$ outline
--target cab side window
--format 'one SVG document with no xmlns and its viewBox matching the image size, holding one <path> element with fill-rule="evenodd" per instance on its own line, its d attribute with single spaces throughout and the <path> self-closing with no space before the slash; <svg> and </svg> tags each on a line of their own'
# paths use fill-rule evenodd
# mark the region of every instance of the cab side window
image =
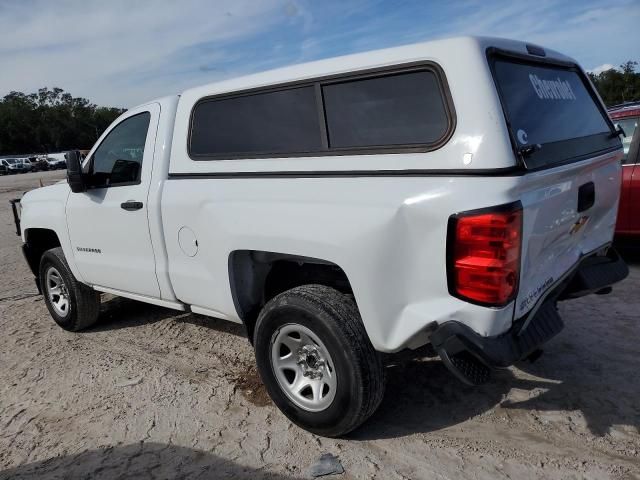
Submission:
<svg viewBox="0 0 640 480">
<path fill-rule="evenodd" d="M 149 112 L 144 112 L 126 119 L 116 126 L 101 143 L 94 153 L 90 163 L 90 185 L 94 188 L 103 188 L 136 184 L 140 182 L 141 169 L 145 144 L 151 116 Z"/>
</svg>

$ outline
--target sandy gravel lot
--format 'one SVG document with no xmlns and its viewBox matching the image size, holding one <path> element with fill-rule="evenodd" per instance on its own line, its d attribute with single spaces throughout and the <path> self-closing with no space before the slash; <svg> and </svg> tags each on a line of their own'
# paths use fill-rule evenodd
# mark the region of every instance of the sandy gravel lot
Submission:
<svg viewBox="0 0 640 480">
<path fill-rule="evenodd" d="M 450 375 L 438 359 L 422 358 L 420 353 L 390 359 L 388 389 L 381 408 L 371 420 L 347 438 L 335 440 L 316 437 L 292 425 L 270 403 L 256 375 L 252 350 L 238 325 L 105 296 L 99 325 L 81 334 L 66 333 L 52 322 L 19 250 L 20 241 L 14 231 L 8 200 L 37 185 L 40 177 L 46 184 L 63 177 L 63 172 L 47 172 L 0 178 L 0 479 L 31 478 L 308 478 L 307 469 L 323 452 L 338 454 L 346 471 L 341 479 L 417 479 L 640 478 L 640 263 L 633 264 L 631 274 L 610 296 L 584 298 L 560 306 L 567 326 L 535 364 L 524 363 L 497 373 L 491 383 L 479 388 L 465 387 Z"/>
</svg>

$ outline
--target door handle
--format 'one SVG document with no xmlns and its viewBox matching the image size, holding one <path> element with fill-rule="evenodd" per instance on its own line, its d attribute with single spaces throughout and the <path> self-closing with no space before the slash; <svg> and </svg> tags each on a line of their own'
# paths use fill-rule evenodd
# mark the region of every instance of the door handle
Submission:
<svg viewBox="0 0 640 480">
<path fill-rule="evenodd" d="M 143 207 L 143 203 L 141 202 L 129 200 L 125 202 L 121 203 L 121 208 L 128 211 L 133 211 L 141 209 Z"/>
</svg>

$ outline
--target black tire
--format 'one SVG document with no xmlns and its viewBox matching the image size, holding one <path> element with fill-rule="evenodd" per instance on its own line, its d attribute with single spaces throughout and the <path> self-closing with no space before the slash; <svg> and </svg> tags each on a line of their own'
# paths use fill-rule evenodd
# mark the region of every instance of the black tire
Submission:
<svg viewBox="0 0 640 480">
<path fill-rule="evenodd" d="M 100 304 L 100 298 L 97 292 L 76 280 L 68 266 L 62 248 L 58 247 L 46 251 L 41 258 L 39 272 L 41 286 L 45 302 L 50 314 L 56 323 L 65 330 L 76 332 L 87 328 L 94 324 L 98 319 Z M 50 289 L 46 275 L 51 271 L 57 271 L 65 285 L 68 302 L 68 308 L 65 314 L 60 314 L 49 295 Z"/>
<path fill-rule="evenodd" d="M 278 408 L 293 422 L 304 429 L 321 436 L 334 437 L 343 435 L 355 429 L 374 413 L 383 398 L 385 385 L 385 376 L 381 356 L 373 347 L 366 333 L 353 297 L 345 295 L 330 287 L 319 285 L 304 285 L 281 293 L 267 303 L 259 314 L 254 333 L 254 345 L 258 370 L 270 396 Z M 333 362 L 337 381 L 335 396 L 329 405 L 322 411 L 312 412 L 299 407 L 286 395 L 275 376 L 271 360 L 271 343 L 281 327 L 292 323 L 301 325 L 312 331 L 324 344 Z"/>
</svg>

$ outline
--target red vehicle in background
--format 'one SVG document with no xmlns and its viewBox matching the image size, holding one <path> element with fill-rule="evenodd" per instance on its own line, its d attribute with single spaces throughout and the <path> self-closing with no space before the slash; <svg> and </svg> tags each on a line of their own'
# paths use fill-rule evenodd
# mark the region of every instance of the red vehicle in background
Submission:
<svg viewBox="0 0 640 480">
<path fill-rule="evenodd" d="M 616 128 L 620 125 L 625 134 L 622 139 L 624 151 L 622 188 L 616 230 L 616 237 L 620 240 L 640 240 L 640 160 L 639 153 L 640 133 L 638 126 L 640 119 L 640 102 L 633 102 L 611 107 L 608 112 Z"/>
</svg>

